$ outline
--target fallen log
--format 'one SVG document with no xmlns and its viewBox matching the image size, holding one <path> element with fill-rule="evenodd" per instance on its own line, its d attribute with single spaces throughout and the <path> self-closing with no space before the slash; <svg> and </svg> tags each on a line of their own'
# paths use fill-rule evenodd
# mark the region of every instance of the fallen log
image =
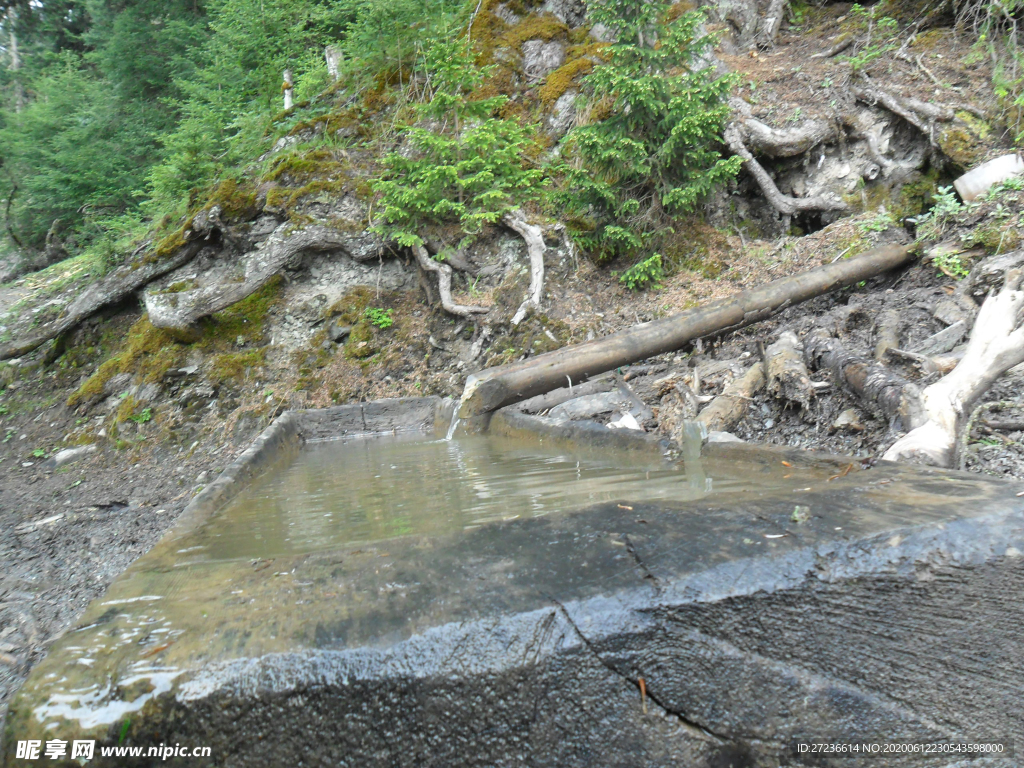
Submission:
<svg viewBox="0 0 1024 768">
<path fill-rule="evenodd" d="M 798 403 L 804 409 L 809 408 L 811 400 L 815 393 L 803 357 L 803 347 L 794 332 L 786 331 L 780 335 L 779 339 L 767 349 L 765 357 L 767 372 L 767 390 L 774 397 Z"/>
<path fill-rule="evenodd" d="M 840 341 L 823 330 L 817 329 L 808 334 L 804 341 L 804 355 L 808 366 L 816 370 L 826 369 L 830 371 L 835 381 L 845 386 L 875 412 L 888 419 L 899 417 L 906 426 L 914 424 L 917 390 L 915 385 L 895 373 L 882 364 L 850 351 Z"/>
<path fill-rule="evenodd" d="M 980 310 L 962 361 L 948 375 L 923 390 L 919 397 L 919 414 L 911 423 L 911 431 L 895 443 L 884 455 L 885 460 L 910 461 L 944 467 L 952 467 L 956 460 L 957 438 L 963 425 L 977 402 L 999 377 L 1012 367 L 1024 362 L 1024 325 L 1019 318 L 1024 305 L 1024 292 L 1021 288 L 1024 270 L 1013 270 L 1008 273 L 1002 291 L 986 299 Z"/>
<path fill-rule="evenodd" d="M 845 287 L 908 264 L 914 257 L 910 247 L 889 245 L 868 252 L 858 257 L 810 270 L 671 317 L 634 326 L 598 340 L 568 347 L 515 363 L 478 372 L 468 378 L 460 408 L 460 418 L 469 419 L 563 386 L 582 382 L 597 374 L 669 351 L 673 351 L 698 338 L 739 328 L 764 319 L 779 310 L 838 288 Z"/>
<path fill-rule="evenodd" d="M 765 379 L 763 363 L 757 363 L 747 370 L 744 374 L 727 385 L 721 394 L 709 403 L 697 416 L 696 421 L 704 424 L 709 432 L 716 431 L 727 432 L 744 417 L 753 397 L 764 385 Z"/>
</svg>

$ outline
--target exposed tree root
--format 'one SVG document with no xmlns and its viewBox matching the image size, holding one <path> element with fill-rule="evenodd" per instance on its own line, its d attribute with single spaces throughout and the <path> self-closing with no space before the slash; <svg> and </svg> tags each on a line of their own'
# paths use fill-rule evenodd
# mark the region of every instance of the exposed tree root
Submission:
<svg viewBox="0 0 1024 768">
<path fill-rule="evenodd" d="M 932 147 L 938 149 L 938 144 L 935 138 L 935 122 L 951 122 L 955 117 L 952 109 L 922 102 L 910 97 L 898 97 L 874 86 L 860 86 L 856 85 L 852 87 L 852 94 L 859 100 L 870 105 L 880 105 L 903 119 L 918 129 L 927 136 Z"/>
<path fill-rule="evenodd" d="M 423 270 L 437 274 L 438 278 L 438 290 L 444 310 L 457 316 L 468 317 L 474 314 L 486 314 L 490 309 L 486 307 L 459 305 L 454 302 L 451 292 L 451 280 L 452 272 L 451 267 L 444 263 L 434 260 L 422 244 L 417 244 L 412 249 L 418 264 Z"/>
<path fill-rule="evenodd" d="M 245 256 L 245 278 L 239 282 L 226 282 L 194 290 L 171 293 L 148 291 L 145 295 L 145 303 L 152 325 L 187 336 L 192 334 L 199 320 L 224 309 L 249 296 L 263 286 L 294 257 L 302 251 L 343 249 L 351 237 L 335 229 L 316 225 L 289 232 L 293 224 L 285 223 L 278 227 L 270 237 L 255 251 Z"/>
<path fill-rule="evenodd" d="M 765 359 L 767 374 L 767 388 L 769 393 L 778 398 L 799 403 L 802 408 L 808 408 L 815 393 L 803 357 L 803 347 L 795 333 L 787 331 L 781 334 L 779 339 L 767 349 Z"/>
<path fill-rule="evenodd" d="M 764 364 L 757 363 L 747 370 L 744 374 L 727 385 L 721 394 L 709 403 L 697 416 L 696 421 L 704 424 L 709 431 L 730 431 L 745 415 L 753 396 L 765 385 Z"/>
<path fill-rule="evenodd" d="M 195 240 L 187 243 L 165 258 L 157 260 L 148 254 L 129 261 L 102 279 L 86 288 L 66 309 L 56 320 L 42 327 L 32 334 L 0 346 L 0 360 L 18 357 L 32 351 L 48 341 L 70 330 L 105 306 L 118 303 L 150 282 L 191 261 L 207 243 L 203 240 Z"/>
<path fill-rule="evenodd" d="M 753 154 L 773 158 L 792 157 L 804 154 L 817 145 L 834 141 L 839 138 L 839 129 L 835 122 L 813 119 L 804 120 L 799 126 L 785 129 L 774 128 L 753 117 L 751 107 L 745 100 L 734 97 L 729 102 L 733 110 L 739 117 L 733 122 L 743 143 Z"/>
<path fill-rule="evenodd" d="M 1024 362 L 1024 326 L 1019 315 L 1024 307 L 1024 291 L 1020 290 L 1024 271 L 1014 270 L 1007 274 L 1005 287 L 999 293 L 988 297 L 981 308 L 963 359 L 950 374 L 925 389 L 919 396 L 921 415 L 912 423 L 913 429 L 885 452 L 884 459 L 912 461 L 946 467 L 953 466 L 956 460 L 956 447 L 959 430 L 975 404 L 997 379 L 1012 367 Z"/>
<path fill-rule="evenodd" d="M 530 309 L 539 310 L 542 297 L 544 281 L 544 255 L 546 248 L 544 242 L 542 229 L 538 226 L 527 223 L 526 219 L 522 211 L 518 209 L 504 216 L 503 222 L 521 236 L 527 244 L 531 267 L 531 279 L 528 293 L 510 322 L 514 326 L 518 325 L 526 316 Z"/>
<path fill-rule="evenodd" d="M 794 198 L 781 193 L 769 174 L 754 157 L 743 141 L 740 128 L 736 122 L 727 127 L 724 136 L 727 145 L 732 152 L 743 159 L 746 170 L 754 177 L 769 203 L 783 215 L 790 216 L 798 212 L 844 210 L 848 207 L 845 203 L 818 196 L 806 198 Z"/>
<path fill-rule="evenodd" d="M 858 38 L 849 36 L 842 39 L 825 51 L 812 55 L 808 58 L 813 59 L 831 58 L 841 53 L 851 46 Z"/>
</svg>

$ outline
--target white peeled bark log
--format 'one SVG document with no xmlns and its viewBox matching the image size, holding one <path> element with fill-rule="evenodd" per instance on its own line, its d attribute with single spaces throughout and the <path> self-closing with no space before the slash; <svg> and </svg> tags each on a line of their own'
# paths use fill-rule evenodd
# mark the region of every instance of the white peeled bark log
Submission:
<svg viewBox="0 0 1024 768">
<path fill-rule="evenodd" d="M 438 289 L 443 309 L 454 315 L 466 317 L 476 314 L 486 314 L 490 308 L 475 306 L 459 305 L 454 302 L 451 291 L 451 281 L 452 271 L 449 265 L 434 260 L 422 244 L 417 244 L 412 249 L 418 264 L 423 270 L 437 274 L 438 280 Z"/>
<path fill-rule="evenodd" d="M 1024 361 L 1024 329 L 1020 312 L 1024 307 L 1024 291 L 1020 290 L 1024 272 L 1015 270 L 1008 274 L 1004 288 L 997 294 L 989 296 L 981 307 L 963 359 L 950 374 L 924 390 L 921 395 L 922 412 L 921 423 L 894 444 L 884 455 L 886 460 L 907 461 L 949 467 L 954 465 L 958 432 L 977 400 L 1008 370 Z"/>
<path fill-rule="evenodd" d="M 531 279 L 528 294 L 516 312 L 511 321 L 512 326 L 518 325 L 526 316 L 530 309 L 539 310 L 541 302 L 544 282 L 544 255 L 546 248 L 543 238 L 543 230 L 538 226 L 527 223 L 524 214 L 518 209 L 505 215 L 503 222 L 521 236 L 527 244 L 531 267 Z"/>
</svg>

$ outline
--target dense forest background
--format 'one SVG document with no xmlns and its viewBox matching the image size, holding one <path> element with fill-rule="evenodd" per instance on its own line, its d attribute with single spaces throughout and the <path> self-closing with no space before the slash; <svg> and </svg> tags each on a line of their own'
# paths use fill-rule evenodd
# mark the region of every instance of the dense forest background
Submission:
<svg viewBox="0 0 1024 768">
<path fill-rule="evenodd" d="M 0 27 L 3 102 L 0 111 L 0 196 L 6 208 L 7 247 L 59 250 L 90 247 L 113 254 L 119 242 L 129 242 L 149 221 L 186 207 L 190 191 L 201 190 L 226 169 L 251 158 L 281 107 L 282 72 L 288 67 L 294 74 L 296 100 L 307 100 L 330 83 L 322 51 L 328 43 L 341 47 L 345 68 L 351 73 L 377 71 L 390 60 L 410 59 L 416 40 L 431 35 L 431 28 L 449 26 L 463 10 L 450 0 L 64 0 L 7 4 Z"/>
</svg>

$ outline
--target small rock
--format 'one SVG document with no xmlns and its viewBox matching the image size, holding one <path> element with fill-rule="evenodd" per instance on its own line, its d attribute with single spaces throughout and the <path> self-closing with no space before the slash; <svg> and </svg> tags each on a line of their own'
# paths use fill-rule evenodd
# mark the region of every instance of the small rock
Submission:
<svg viewBox="0 0 1024 768">
<path fill-rule="evenodd" d="M 627 429 L 641 431 L 645 430 L 629 412 L 622 414 L 620 418 L 611 422 L 606 426 L 610 429 Z"/>
<path fill-rule="evenodd" d="M 847 429 L 853 431 L 864 431 L 866 428 L 862 422 L 859 412 L 854 407 L 841 412 L 832 425 L 834 429 Z"/>
<path fill-rule="evenodd" d="M 773 419 L 769 418 L 764 423 L 764 428 L 766 429 L 770 429 L 774 427 L 775 423 Z"/>
<path fill-rule="evenodd" d="M 209 473 L 205 471 L 199 474 L 196 479 L 196 484 L 206 484 L 209 480 Z"/>
<path fill-rule="evenodd" d="M 330 340 L 336 343 L 340 343 L 346 339 L 350 334 L 353 326 L 347 325 L 342 325 L 334 321 L 327 329 L 327 333 Z"/>
<path fill-rule="evenodd" d="M 60 467 L 79 460 L 97 451 L 97 446 L 93 444 L 66 449 L 60 451 L 45 462 L 43 464 L 41 468 L 45 471 L 52 471 Z"/>
<path fill-rule="evenodd" d="M 712 431 L 708 433 L 707 443 L 741 443 L 746 442 L 730 432 L 718 431 Z"/>
</svg>

